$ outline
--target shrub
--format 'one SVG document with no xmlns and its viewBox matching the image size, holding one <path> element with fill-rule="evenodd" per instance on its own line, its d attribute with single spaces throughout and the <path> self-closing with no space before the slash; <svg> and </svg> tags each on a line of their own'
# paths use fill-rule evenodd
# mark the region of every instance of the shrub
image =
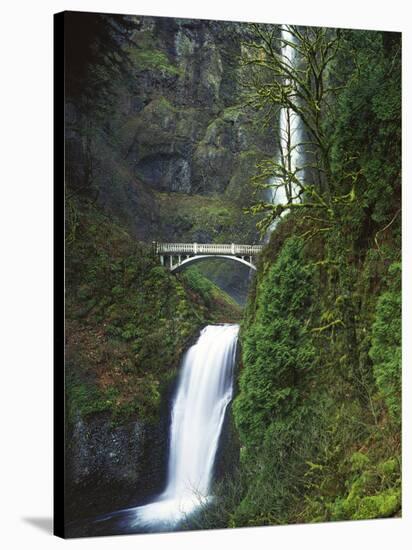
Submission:
<svg viewBox="0 0 412 550">
<path fill-rule="evenodd" d="M 399 424 L 401 420 L 401 301 L 400 278 L 401 268 L 399 263 L 393 263 L 389 271 L 389 289 L 382 294 L 378 301 L 372 331 L 372 344 L 370 350 L 370 356 L 373 362 L 373 370 L 377 385 L 385 401 L 392 419 L 395 423 Z"/>
</svg>

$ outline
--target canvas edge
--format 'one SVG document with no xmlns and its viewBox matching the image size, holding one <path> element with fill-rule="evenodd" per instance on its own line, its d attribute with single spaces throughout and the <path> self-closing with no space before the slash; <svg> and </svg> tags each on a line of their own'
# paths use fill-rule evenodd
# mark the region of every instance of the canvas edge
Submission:
<svg viewBox="0 0 412 550">
<path fill-rule="evenodd" d="M 53 130 L 54 134 L 53 145 L 53 252 L 54 256 L 53 265 L 53 312 L 54 316 L 53 327 L 53 373 L 54 377 L 53 384 L 54 393 L 53 402 L 53 447 L 54 451 L 53 464 L 53 534 L 58 537 L 65 538 L 65 373 L 64 350 L 64 288 L 65 284 L 64 271 L 64 169 L 64 75 L 65 66 L 64 43 L 64 12 L 53 14 Z"/>
</svg>

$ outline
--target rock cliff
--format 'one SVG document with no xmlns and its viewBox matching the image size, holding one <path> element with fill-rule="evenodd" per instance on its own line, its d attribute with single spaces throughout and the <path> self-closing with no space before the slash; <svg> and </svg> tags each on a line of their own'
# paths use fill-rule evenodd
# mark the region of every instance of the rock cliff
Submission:
<svg viewBox="0 0 412 550">
<path fill-rule="evenodd" d="M 245 106 L 243 79 L 246 70 L 241 61 L 242 48 L 251 37 L 249 26 L 231 22 L 143 17 L 135 17 L 136 29 L 133 35 L 133 43 L 126 46 L 131 62 L 129 70 L 112 85 L 111 108 L 103 111 L 97 103 L 91 105 L 88 113 L 80 115 L 68 101 L 68 154 L 72 177 L 79 177 L 73 167 L 86 164 L 84 156 L 88 154 L 93 165 L 93 183 L 98 193 L 98 200 L 108 212 L 124 221 L 137 237 L 146 240 L 150 238 L 205 241 L 238 239 L 239 229 L 248 241 L 256 241 L 255 219 L 246 220 L 241 209 L 251 204 L 251 182 L 257 161 L 274 154 L 274 136 Z M 89 141 L 75 129 L 84 125 L 84 117 L 89 127 Z M 188 196 L 190 202 L 182 204 Z"/>
</svg>

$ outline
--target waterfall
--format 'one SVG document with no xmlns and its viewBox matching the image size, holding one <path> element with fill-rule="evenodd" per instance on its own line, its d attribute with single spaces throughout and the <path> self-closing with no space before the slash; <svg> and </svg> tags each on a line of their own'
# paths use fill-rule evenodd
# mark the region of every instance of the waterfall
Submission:
<svg viewBox="0 0 412 550">
<path fill-rule="evenodd" d="M 97 521 L 105 521 L 120 516 L 122 524 L 132 530 L 160 531 L 173 529 L 190 514 L 213 499 L 211 492 L 213 477 L 213 469 L 227 406 L 232 399 L 233 383 L 233 375 L 239 326 L 228 324 L 206 326 L 201 332 L 199 339 L 187 352 L 184 358 L 171 413 L 170 440 L 169 458 L 166 489 L 152 503 L 109 514 Z"/>
<path fill-rule="evenodd" d="M 213 466 L 226 408 L 232 397 L 232 382 L 238 329 L 238 325 L 225 325 L 221 326 L 208 326 L 203 330 L 197 343 L 190 348 L 184 360 L 180 381 L 172 413 L 170 455 L 168 473 L 168 483 L 165 493 L 168 497 L 190 497 L 193 493 L 205 498 L 209 495 L 212 478 Z"/>
<path fill-rule="evenodd" d="M 296 176 L 300 179 L 303 177 L 303 172 L 302 129 L 300 117 L 290 108 L 281 108 L 279 115 L 279 141 L 280 145 L 277 157 L 276 162 L 286 167 L 289 172 L 293 173 L 297 170 Z M 283 178 L 276 176 L 271 179 L 269 183 L 275 185 L 269 189 L 269 199 L 272 204 L 283 204 L 287 202 L 288 198 L 296 195 L 297 186 L 292 182 L 283 181 Z M 292 68 L 297 64 L 296 51 L 292 44 L 296 42 L 295 38 L 289 31 L 287 25 L 281 25 L 281 54 L 283 62 Z M 273 230 L 277 223 L 276 219 L 269 228 L 269 235 Z M 290 85 L 290 79 L 285 79 L 284 86 Z M 292 102 L 297 98 L 292 98 Z"/>
<path fill-rule="evenodd" d="M 167 485 L 165 490 L 154 502 L 136 509 L 136 523 L 140 525 L 176 524 L 198 507 L 210 501 L 214 462 L 223 423 L 226 408 L 232 397 L 232 386 L 238 330 L 238 325 L 221 325 L 219 326 L 208 326 L 203 329 L 196 344 L 189 349 L 184 358 L 179 382 L 172 409 L 170 446 Z"/>
</svg>

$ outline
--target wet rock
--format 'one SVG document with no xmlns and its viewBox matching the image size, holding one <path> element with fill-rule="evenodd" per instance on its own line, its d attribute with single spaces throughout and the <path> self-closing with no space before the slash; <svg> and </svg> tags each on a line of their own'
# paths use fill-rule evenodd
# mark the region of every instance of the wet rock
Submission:
<svg viewBox="0 0 412 550">
<path fill-rule="evenodd" d="M 148 425 L 135 420 L 116 427 L 107 415 L 99 414 L 86 419 L 78 418 L 73 424 L 67 446 L 66 481 L 66 516 L 69 521 L 95 516 L 128 506 L 133 506 L 161 491 L 165 482 L 168 438 L 168 412 L 164 410 L 158 423 Z"/>
</svg>

